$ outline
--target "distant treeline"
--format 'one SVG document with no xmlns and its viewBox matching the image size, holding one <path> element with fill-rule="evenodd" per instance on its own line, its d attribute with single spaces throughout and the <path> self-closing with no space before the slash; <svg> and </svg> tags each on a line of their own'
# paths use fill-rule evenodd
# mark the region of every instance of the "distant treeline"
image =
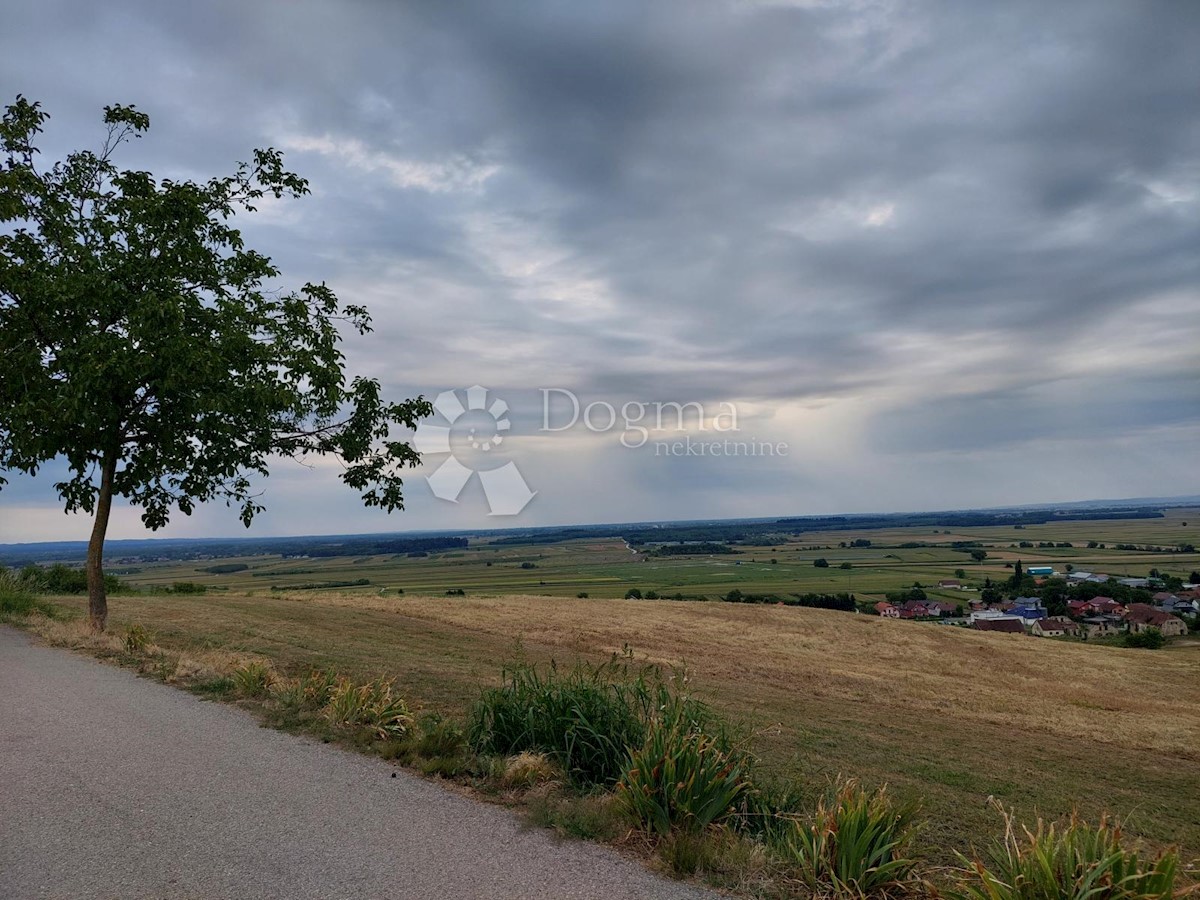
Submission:
<svg viewBox="0 0 1200 900">
<path fill-rule="evenodd" d="M 316 590 L 363 586 L 371 584 L 369 579 L 363 578 L 362 579 L 338 581 L 312 582 L 295 585 L 271 585 L 271 591 Z"/>
<path fill-rule="evenodd" d="M 552 528 L 505 535 L 489 542 L 494 546 L 551 544 L 574 540 L 622 538 L 635 548 L 642 548 L 649 544 L 749 544 L 768 545 L 780 543 L 787 537 L 815 531 L 845 531 L 911 527 L 952 528 L 999 526 L 1019 527 L 1056 522 L 1162 518 L 1164 514 L 1158 507 L 1109 507 L 1092 509 L 1049 509 L 1026 511 L 979 511 L 901 514 L 792 517 L 765 521 L 741 521 L 652 525 L 625 525 Z M 933 542 L 915 541 L 900 545 L 904 547 L 939 546 Z M 958 541 L 951 545 L 960 549 L 977 546 L 978 542 Z"/>
<path fill-rule="evenodd" d="M 362 540 L 340 544 L 312 546 L 302 551 L 305 555 L 312 557 L 356 556 L 368 556 L 420 552 L 425 552 L 468 547 L 467 537 L 427 537 L 425 538 L 402 538 L 379 540 Z"/>
<path fill-rule="evenodd" d="M 777 604 L 852 612 L 856 611 L 856 601 L 854 595 L 846 593 L 834 594 L 809 593 L 780 595 L 772 594 L 749 594 L 734 588 L 722 598 L 726 602 L 736 603 Z"/>
<path fill-rule="evenodd" d="M 184 540 L 113 540 L 106 546 L 106 557 L 114 566 L 122 567 L 121 560 L 158 560 L 200 560 L 269 555 L 288 557 L 353 557 L 402 554 L 464 548 L 468 546 L 468 537 L 446 535 L 428 536 L 352 535 L 248 539 Z M 86 544 L 79 542 L 57 542 L 36 546 L 22 545 L 0 546 L 0 563 L 23 565 L 30 562 L 81 561 L 86 557 Z"/>
<path fill-rule="evenodd" d="M 684 544 L 668 544 L 655 547 L 649 552 L 657 556 L 702 555 L 735 554 L 741 552 L 732 548 L 726 544 L 709 542 L 699 542 Z"/>
<path fill-rule="evenodd" d="M 801 526 L 808 531 L 849 530 L 928 526 L 959 527 L 972 527 L 1036 525 L 1052 522 L 1161 518 L 1165 515 L 1159 508 L 1106 508 L 1086 510 L 987 511 L 906 514 L 869 516 L 838 516 L 803 518 L 789 518 L 777 520 L 775 525 Z"/>
</svg>

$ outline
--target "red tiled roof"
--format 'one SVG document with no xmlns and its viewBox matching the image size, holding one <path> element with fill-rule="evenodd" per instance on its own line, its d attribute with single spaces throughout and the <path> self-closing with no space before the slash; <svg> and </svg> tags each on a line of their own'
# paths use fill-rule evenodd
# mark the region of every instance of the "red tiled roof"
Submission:
<svg viewBox="0 0 1200 900">
<path fill-rule="evenodd" d="M 1147 604 L 1136 603 L 1131 604 L 1126 614 L 1127 619 L 1138 623 L 1154 626 L 1161 626 L 1177 618 L 1160 610 L 1155 609 Z"/>
</svg>

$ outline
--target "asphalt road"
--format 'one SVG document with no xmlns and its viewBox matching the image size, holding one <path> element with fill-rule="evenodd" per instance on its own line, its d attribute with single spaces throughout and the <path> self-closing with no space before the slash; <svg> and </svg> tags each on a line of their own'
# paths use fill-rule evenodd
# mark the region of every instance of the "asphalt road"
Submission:
<svg viewBox="0 0 1200 900">
<path fill-rule="evenodd" d="M 558 840 L 548 831 L 524 827 L 514 814 L 455 794 L 383 763 L 330 746 L 262 728 L 247 714 L 61 650 L 38 645 L 25 634 L 0 626 L 0 898 L 23 898 L 413 898 L 697 898 L 711 895 L 658 877 L 600 845 Z"/>
</svg>

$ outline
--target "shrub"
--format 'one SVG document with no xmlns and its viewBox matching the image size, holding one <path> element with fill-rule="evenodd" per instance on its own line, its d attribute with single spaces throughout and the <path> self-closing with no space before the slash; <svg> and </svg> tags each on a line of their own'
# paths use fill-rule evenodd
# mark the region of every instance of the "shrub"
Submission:
<svg viewBox="0 0 1200 900">
<path fill-rule="evenodd" d="M 814 567 L 823 568 L 828 568 L 830 563 L 824 558 L 819 558 L 813 561 Z"/>
<path fill-rule="evenodd" d="M 174 594 L 197 595 L 206 593 L 207 589 L 205 585 L 192 582 L 174 582 L 168 590 L 168 592 Z"/>
<path fill-rule="evenodd" d="M 1139 648 L 1155 650 L 1160 649 L 1165 645 L 1166 641 L 1160 629 L 1152 627 L 1140 632 L 1131 632 L 1123 635 L 1123 646 L 1130 648 Z"/>
<path fill-rule="evenodd" d="M 274 673 L 268 664 L 261 662 L 250 662 L 236 668 L 230 675 L 236 691 L 240 696 L 247 698 L 260 698 L 266 696 L 275 680 Z"/>
<path fill-rule="evenodd" d="M 624 597 L 626 599 L 644 599 L 641 590 L 637 588 L 631 588 L 626 593 Z"/>
<path fill-rule="evenodd" d="M 403 737 L 413 724 L 405 701 L 393 694 L 393 683 L 381 677 L 363 684 L 356 684 L 347 678 L 342 677 L 337 679 L 323 712 L 330 725 L 348 731 L 364 731 L 385 740 Z"/>
<path fill-rule="evenodd" d="M 989 852 L 990 867 L 978 858 L 958 857 L 965 867 L 951 896 L 963 900 L 1101 900 L 1167 900 L 1178 895 L 1174 889 L 1179 860 L 1176 852 L 1163 852 L 1152 860 L 1144 860 L 1137 852 L 1123 847 L 1120 827 L 1111 825 L 1105 816 L 1098 826 L 1090 826 L 1073 816 L 1061 827 L 1038 820 L 1036 832 L 1016 825 L 1014 814 L 998 806 L 1006 822 L 1005 835 Z"/>
<path fill-rule="evenodd" d="M 587 592 L 580 592 L 575 596 L 580 599 L 587 599 L 589 596 Z"/>
<path fill-rule="evenodd" d="M 630 680 L 624 668 L 615 661 L 598 667 L 579 665 L 565 673 L 553 665 L 544 671 L 527 664 L 505 671 L 502 687 L 485 690 L 468 714 L 468 743 L 479 753 L 509 756 L 525 751 L 545 753 L 561 765 L 572 782 L 583 787 L 612 784 L 622 775 L 630 746 L 640 746 L 645 737 L 644 712 L 651 701 L 648 682 L 642 673 Z"/>
<path fill-rule="evenodd" d="M 20 577 L 28 590 L 38 593 L 57 594 L 79 594 L 86 593 L 88 589 L 86 572 L 82 569 L 73 568 L 60 563 L 47 567 L 31 564 L 23 568 Z M 106 575 L 104 579 L 106 591 L 111 594 L 123 592 L 127 587 L 114 575 Z"/>
<path fill-rule="evenodd" d="M 645 742 L 631 753 L 628 770 L 616 789 L 618 800 L 637 821 L 657 834 L 665 836 L 674 831 L 696 833 L 728 816 L 739 797 L 749 789 L 749 757 L 728 747 L 720 736 L 711 736 L 691 726 L 683 715 L 668 715 L 651 720 Z M 687 703 L 684 698 L 674 698 L 677 704 Z"/>
<path fill-rule="evenodd" d="M 913 824 L 915 810 L 912 806 L 895 804 L 884 789 L 869 794 L 856 781 L 846 781 L 831 797 L 822 798 L 810 820 L 792 820 L 789 827 L 779 830 L 773 837 L 772 846 L 794 869 L 799 880 L 814 894 L 853 898 L 899 892 L 915 883 L 915 860 L 908 855 L 915 832 Z"/>
</svg>

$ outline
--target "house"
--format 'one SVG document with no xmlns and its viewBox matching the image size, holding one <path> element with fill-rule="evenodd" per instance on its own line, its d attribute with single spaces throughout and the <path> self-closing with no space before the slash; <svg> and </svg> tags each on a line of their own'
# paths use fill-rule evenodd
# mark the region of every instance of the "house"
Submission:
<svg viewBox="0 0 1200 900">
<path fill-rule="evenodd" d="M 881 617 L 896 618 L 900 618 L 900 610 L 892 604 L 885 601 L 881 601 L 875 604 L 874 608 Z"/>
<path fill-rule="evenodd" d="M 1147 604 L 1135 603 L 1130 605 L 1125 615 L 1131 631 L 1138 633 L 1151 628 L 1158 628 L 1164 636 L 1179 636 L 1187 633 L 1187 625 L 1178 617 L 1154 608 Z"/>
<path fill-rule="evenodd" d="M 931 614 L 942 616 L 950 616 L 955 615 L 958 611 L 958 605 L 953 605 L 942 602 L 929 602 L 926 605 Z"/>
<path fill-rule="evenodd" d="M 1073 600 L 1067 602 L 1068 613 L 1073 617 L 1078 618 L 1085 616 L 1088 612 L 1090 606 L 1089 601 L 1083 600 Z"/>
<path fill-rule="evenodd" d="M 1123 608 L 1120 603 L 1110 597 L 1098 596 L 1093 598 L 1089 603 L 1089 608 L 1099 615 L 1118 615 Z"/>
<path fill-rule="evenodd" d="M 970 614 L 969 620 L 972 624 L 978 621 L 985 620 L 992 620 L 1006 618 L 1006 613 L 1000 609 L 988 608 L 990 609 L 973 610 Z"/>
<path fill-rule="evenodd" d="M 1046 617 L 1033 621 L 1031 631 L 1035 636 L 1050 637 L 1078 636 L 1081 629 L 1079 624 L 1065 617 Z"/>
<path fill-rule="evenodd" d="M 904 603 L 903 610 L 911 613 L 913 617 L 936 617 L 940 615 L 937 604 L 926 601 L 921 601 L 911 600 Z"/>
<path fill-rule="evenodd" d="M 1160 592 L 1153 595 L 1154 606 L 1165 612 L 1177 615 L 1193 615 L 1196 611 L 1196 601 L 1190 597 L 1181 596 L 1165 592 Z"/>
<path fill-rule="evenodd" d="M 1091 616 L 1083 619 L 1082 625 L 1088 638 L 1102 636 L 1116 635 L 1125 629 L 1124 623 L 1120 618 L 1112 616 Z"/>
<path fill-rule="evenodd" d="M 1200 601 L 1188 598 L 1178 598 L 1176 602 L 1169 607 L 1164 604 L 1163 610 L 1178 615 L 1195 615 L 1200 613 Z"/>
<path fill-rule="evenodd" d="M 1016 606 L 1008 610 L 1008 615 L 1020 618 L 1025 625 L 1032 625 L 1034 622 L 1047 616 L 1045 608 L 1033 608 L 1020 606 Z"/>
<path fill-rule="evenodd" d="M 1038 576 L 1051 576 L 1055 574 L 1054 571 L 1053 566 L 1030 566 L 1025 569 L 1026 574 L 1037 577 Z"/>
<path fill-rule="evenodd" d="M 953 579 L 943 579 L 938 582 L 938 588 L 960 590 L 963 588 L 959 580 Z"/>
<path fill-rule="evenodd" d="M 1106 574 L 1092 574 L 1085 580 L 1092 583 L 1105 583 L 1110 580 L 1110 576 Z"/>
<path fill-rule="evenodd" d="M 1118 583 L 1131 588 L 1148 588 L 1150 585 L 1150 579 L 1146 578 L 1123 578 L 1118 580 Z"/>
<path fill-rule="evenodd" d="M 1003 616 L 996 618 L 978 619 L 973 622 L 973 626 L 976 630 L 994 632 L 1001 632 L 1019 634 L 1024 634 L 1024 625 L 1020 619 L 1009 616 Z"/>
<path fill-rule="evenodd" d="M 1081 582 L 1090 580 L 1093 577 L 1091 572 L 1087 572 L 1076 571 L 1067 574 L 1067 582 Z"/>
</svg>

